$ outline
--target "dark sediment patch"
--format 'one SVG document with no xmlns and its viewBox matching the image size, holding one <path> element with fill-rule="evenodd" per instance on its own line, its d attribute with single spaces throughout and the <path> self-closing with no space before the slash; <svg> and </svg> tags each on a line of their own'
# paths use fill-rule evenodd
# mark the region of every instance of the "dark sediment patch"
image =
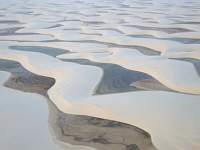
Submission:
<svg viewBox="0 0 200 150">
<path fill-rule="evenodd" d="M 103 6 L 94 4 L 93 7 L 99 9 L 97 10 L 101 9 L 107 9 L 105 10 L 110 9 L 110 6 Z M 99 11 L 97 11 L 97 12 L 98 12 Z"/>
<path fill-rule="evenodd" d="M 139 128 L 135 126 L 116 121 L 87 116 L 79 115 L 73 115 L 64 113 L 59 111 L 55 106 L 55 105 L 49 102 L 50 112 L 49 122 L 54 130 L 57 138 L 61 141 L 73 144 L 74 145 L 83 145 L 93 147 L 99 150 L 109 150 L 113 149 L 118 150 L 132 150 L 134 147 L 134 150 L 144 150 L 149 149 L 156 150 L 156 148 L 152 145 L 151 138 L 150 134 Z"/>
<path fill-rule="evenodd" d="M 57 24 L 46 28 L 44 29 L 50 29 L 60 27 L 64 25 L 61 24 Z"/>
<path fill-rule="evenodd" d="M 96 148 L 99 150 L 143 150 L 151 148 L 155 150 L 155 148 L 152 144 L 150 139 L 151 139 L 150 135 L 146 132 L 134 126 L 130 125 L 120 122 L 109 120 L 87 116 L 85 116 L 65 114 L 56 110 L 58 115 L 60 116 L 55 116 L 55 112 L 51 112 L 50 115 L 54 115 L 54 117 L 49 117 L 55 119 L 50 121 L 53 126 L 54 130 L 56 130 L 56 133 L 59 140 L 70 143 L 76 145 L 84 145 Z M 53 110 L 52 108 L 51 111 Z M 114 125 L 116 124 L 117 126 Z"/>
<path fill-rule="evenodd" d="M 62 22 L 81 22 L 81 20 L 77 19 L 66 19 L 62 20 Z"/>
<path fill-rule="evenodd" d="M 24 28 L 25 27 L 11 27 L 13 28 L 8 28 L 0 29 L 0 36 L 5 36 L 20 35 L 41 35 L 43 34 L 36 33 L 32 33 L 26 32 L 28 33 L 18 33 L 17 31 Z"/>
<path fill-rule="evenodd" d="M 75 41 L 65 40 L 61 41 L 63 40 L 47 40 L 42 42 L 67 42 L 82 43 L 92 43 L 103 44 L 109 47 L 124 48 L 128 48 L 132 49 L 136 50 L 135 49 L 139 51 L 145 55 L 159 55 L 162 53 L 153 49 L 148 48 L 143 46 L 133 45 L 123 45 L 114 43 L 104 42 L 93 40 L 79 40 Z"/>
<path fill-rule="evenodd" d="M 66 28 L 62 30 L 69 31 L 81 31 L 81 28 Z"/>
<path fill-rule="evenodd" d="M 121 34 L 124 34 L 121 30 L 113 28 L 101 28 L 97 29 L 94 30 L 105 30 L 106 32 L 106 30 L 110 31 L 114 31 Z"/>
<path fill-rule="evenodd" d="M 142 9 L 146 9 L 148 7 L 142 6 L 130 6 L 129 8 L 137 10 L 138 8 L 138 10 Z"/>
<path fill-rule="evenodd" d="M 199 39 L 187 38 L 164 38 L 167 40 L 171 40 L 179 42 L 186 44 L 200 44 L 200 37 Z"/>
<path fill-rule="evenodd" d="M 1 39 L 0 41 L 7 41 L 12 42 L 10 41 L 16 42 L 20 42 L 18 43 L 23 42 L 21 43 L 28 42 L 36 43 L 39 42 L 45 42 L 43 40 L 39 41 L 41 40 L 36 41 L 38 40 L 33 41 L 35 40 L 31 41 L 33 40 L 21 40 L 7 39 L 3 40 L 5 39 Z M 48 41 L 52 41 L 54 40 L 50 40 Z M 56 39 L 55 41 L 57 41 Z M 40 35 L 41 35 L 41 34 L 40 33 Z"/>
<path fill-rule="evenodd" d="M 131 8 L 131 6 L 126 4 L 121 4 L 123 3 L 119 4 L 119 7 L 124 8 Z"/>
<path fill-rule="evenodd" d="M 51 56 L 55 57 L 62 54 L 67 53 L 70 51 L 58 48 L 49 47 L 39 46 L 9 46 L 10 49 L 22 51 L 26 51 L 37 52 L 45 54 Z"/>
<path fill-rule="evenodd" d="M 152 79 L 146 79 L 144 80 L 139 80 L 131 84 L 131 86 L 133 86 L 139 89 L 148 90 L 153 90 L 164 91 L 177 92 L 175 91 L 171 89 L 170 89 L 162 84 L 158 81 L 154 79 L 150 80 Z"/>
<path fill-rule="evenodd" d="M 47 4 L 51 6 L 51 7 L 54 6 L 59 7 L 60 6 L 64 6 L 68 4 L 64 3 L 58 3 L 48 2 Z"/>
<path fill-rule="evenodd" d="M 154 27 L 141 26 L 137 25 L 126 25 L 124 26 L 132 27 L 142 30 L 150 30 L 161 31 L 169 34 L 178 33 L 187 32 L 191 32 L 194 31 L 189 29 L 183 28 L 168 28 Z"/>
<path fill-rule="evenodd" d="M 166 13 L 162 12 L 149 11 L 145 11 L 147 12 L 143 12 L 145 13 L 154 15 L 152 14 L 155 14 L 158 15 L 156 14 L 161 15 L 168 15 Z"/>
<path fill-rule="evenodd" d="M 101 15 L 97 14 L 82 14 L 83 16 L 88 17 L 99 17 Z"/>
<path fill-rule="evenodd" d="M 33 35 L 31 36 L 36 35 L 47 35 L 53 37 L 52 35 L 48 34 L 44 34 L 29 32 L 16 32 L 18 31 L 24 28 L 25 27 L 11 27 L 7 28 L 1 28 L 0 31 L 0 36 L 12 36 L 10 37 L 14 36 L 18 36 L 22 35 L 20 36 L 27 35 Z M 19 40 L 11 40 L 13 39 L 7 40 L 1 39 L 0 41 L 8 41 L 23 42 L 40 42 L 38 41 L 33 41 Z"/>
<path fill-rule="evenodd" d="M 80 21 L 82 22 L 86 25 L 101 25 L 105 24 L 105 22 L 99 21 Z"/>
<path fill-rule="evenodd" d="M 8 80 L 9 81 L 6 81 L 4 85 L 7 87 L 20 90 L 26 92 L 30 92 L 37 93 L 43 95 L 47 95 L 47 91 L 55 82 L 56 81 L 52 78 L 41 76 L 30 72 L 23 67 L 20 63 L 13 61 L 0 59 L 0 70 L 3 71 L 9 72 L 12 74 Z"/>
<path fill-rule="evenodd" d="M 104 10 L 98 10 L 97 13 L 101 13 L 99 14 L 106 13 L 104 14 L 109 13 L 108 11 Z"/>
<path fill-rule="evenodd" d="M 35 12 L 31 11 L 17 11 L 14 13 L 18 14 L 27 15 L 31 15 Z"/>
<path fill-rule="evenodd" d="M 156 21 L 144 21 L 148 23 L 158 24 L 160 22 Z"/>
<path fill-rule="evenodd" d="M 76 145 L 81 145 L 88 146 L 96 148 L 100 150 L 109 150 L 113 149 L 118 150 L 145 150 L 150 149 L 154 150 L 156 149 L 152 144 L 151 137 L 148 133 L 141 129 L 137 127 L 120 122 L 88 116 L 67 114 L 59 111 L 54 104 L 50 101 L 48 101 L 49 107 L 49 123 L 55 134 L 57 139 L 58 140 Z M 0 70 L 10 72 L 12 75 L 5 84 L 7 87 L 19 90 L 21 91 L 38 93 L 44 95 L 48 98 L 47 94 L 47 90 L 53 86 L 55 82 L 53 78 L 41 76 L 32 73 L 23 68 L 22 65 L 17 62 L 13 61 L 0 59 Z"/>
<path fill-rule="evenodd" d="M 126 12 L 126 10 L 118 8 L 110 8 L 109 11 L 110 9 L 110 13 L 117 11 L 120 12 Z"/>
<path fill-rule="evenodd" d="M 195 21 L 197 22 L 193 21 L 177 21 L 173 24 L 187 24 L 196 25 L 200 25 L 200 22 Z"/>
<path fill-rule="evenodd" d="M 24 24 L 16 20 L 0 20 L 0 24 Z"/>
<path fill-rule="evenodd" d="M 62 61 L 73 62 L 78 63 L 82 65 L 90 65 L 99 67 L 103 69 L 103 73 L 104 73 L 102 78 L 101 81 L 96 88 L 95 94 L 104 94 L 115 93 L 133 91 L 144 90 L 148 89 L 149 90 L 161 90 L 170 91 L 170 89 L 165 86 L 155 79 L 149 75 L 141 72 L 130 70 L 127 69 L 115 64 L 103 63 L 93 62 L 86 59 L 61 59 Z M 132 83 L 137 82 L 139 81 L 146 81 L 145 84 L 141 84 L 137 83 L 134 87 L 134 83 L 132 86 Z"/>
<path fill-rule="evenodd" d="M 134 38 L 145 38 L 150 39 L 165 40 L 174 41 L 186 44 L 200 44 L 200 39 L 186 38 L 170 37 L 172 38 L 159 38 L 152 35 L 144 35 L 146 34 L 142 35 L 137 35 L 129 34 L 131 35 L 127 35 Z"/>
<path fill-rule="evenodd" d="M 86 17 L 97 17 L 101 15 L 97 14 L 87 14 L 81 13 L 77 11 L 70 11 L 66 13 L 70 14 L 74 14 Z M 80 21 L 82 20 L 75 19 L 75 20 Z M 73 19 L 72 18 L 72 20 L 73 20 Z"/>
<path fill-rule="evenodd" d="M 126 35 L 128 36 L 136 38 L 150 38 L 153 39 L 151 38 L 155 39 L 156 37 L 155 36 L 146 34 L 140 35 L 128 34 L 130 35 Z"/>
<path fill-rule="evenodd" d="M 136 49 L 145 55 L 149 55 L 150 56 L 155 55 L 159 55 L 162 53 L 160 52 L 146 47 L 140 46 L 135 46 L 137 45 L 133 46 L 125 46 L 125 48 L 131 48 Z M 124 48 L 124 46 L 121 47 Z"/>
<path fill-rule="evenodd" d="M 24 27 L 11 27 L 13 28 L 8 28 L 0 29 L 0 36 L 4 36 L 11 35 L 15 34 L 15 32 L 23 28 Z"/>
<path fill-rule="evenodd" d="M 135 45 L 123 45 L 114 43 L 104 42 L 93 40 L 75 40 L 77 41 L 73 40 L 60 40 L 56 39 L 54 40 L 44 40 L 39 42 L 43 42 L 66 42 L 81 43 L 94 43 L 106 45 L 106 46 L 114 48 L 128 48 L 140 51 L 142 53 L 145 55 L 151 56 L 154 55 L 159 55 L 162 53 L 159 51 L 157 51 L 153 49 L 147 47 Z M 14 39 L 13 41 L 15 41 Z M 19 40 L 18 42 L 20 42 Z"/>
<path fill-rule="evenodd" d="M 100 33 L 87 33 L 83 32 L 79 34 L 88 35 L 93 35 L 98 36 L 102 36 L 102 34 Z"/>
<path fill-rule="evenodd" d="M 134 144 L 130 144 L 132 145 L 127 145 L 126 148 L 126 150 L 139 150 L 138 146 Z"/>
<path fill-rule="evenodd" d="M 84 24 L 85 25 L 102 25 L 107 24 L 105 22 L 101 21 L 89 21 L 77 19 L 66 19 L 62 21 L 65 22 L 80 22 Z M 81 15 L 82 15 L 82 14 L 81 13 Z"/>
<path fill-rule="evenodd" d="M 0 8 L 1 11 L 6 11 L 8 9 L 6 8 Z"/>
</svg>

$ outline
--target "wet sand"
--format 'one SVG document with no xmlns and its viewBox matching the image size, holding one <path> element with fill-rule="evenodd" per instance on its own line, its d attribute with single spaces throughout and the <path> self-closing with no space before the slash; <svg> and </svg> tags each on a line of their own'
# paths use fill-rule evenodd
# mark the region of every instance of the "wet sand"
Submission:
<svg viewBox="0 0 200 150">
<path fill-rule="evenodd" d="M 15 50 L 22 51 L 37 52 L 45 54 L 51 56 L 55 57 L 62 54 L 69 53 L 69 51 L 67 50 L 56 48 L 51 47 L 37 46 L 11 46 L 8 48 Z"/>
</svg>

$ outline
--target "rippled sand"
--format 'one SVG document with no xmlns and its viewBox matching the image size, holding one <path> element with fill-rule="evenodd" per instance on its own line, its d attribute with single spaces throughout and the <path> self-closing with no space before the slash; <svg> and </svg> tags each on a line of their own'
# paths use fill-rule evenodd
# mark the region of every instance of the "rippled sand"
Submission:
<svg viewBox="0 0 200 150">
<path fill-rule="evenodd" d="M 78 116 L 87 116 L 97 118 L 98 124 L 104 124 L 107 120 L 126 123 L 132 125 L 134 136 L 130 140 L 137 137 L 141 140 L 132 140 L 139 143 L 124 142 L 122 148 L 116 148 L 129 150 L 136 149 L 145 149 L 141 143 L 143 135 L 136 132 L 134 126 L 139 127 L 149 133 L 148 140 L 152 149 L 151 140 L 157 149 L 166 150 L 200 150 L 200 121 L 199 117 L 200 97 L 200 19 L 200 4 L 198 0 L 186 1 L 172 0 L 166 1 L 160 0 L 156 1 L 152 0 L 145 1 L 135 0 L 116 1 L 112 0 L 76 0 L 62 1 L 51 0 L 9 1 L 0 0 L 0 47 L 1 71 L 6 71 L 12 74 L 4 86 L 27 92 L 33 92 L 46 96 L 57 109 L 53 112 L 50 108 L 50 116 L 60 116 L 62 120 L 57 124 L 53 118 L 54 133 L 59 133 L 57 126 L 60 122 L 63 135 L 56 134 L 57 141 L 68 142 L 72 144 L 84 145 L 102 149 L 114 149 L 108 146 L 109 139 L 120 142 L 116 138 L 122 130 L 113 128 L 108 131 L 109 135 L 90 138 L 86 137 L 93 134 L 93 130 L 98 130 L 97 135 L 109 129 L 100 129 L 89 121 L 88 134 L 79 134 L 83 131 L 76 130 L 74 124 L 83 125 L 88 118 L 79 118 Z M 65 135 L 70 129 L 74 130 L 71 134 L 78 137 L 75 142 Z M 70 120 L 69 127 L 66 120 L 71 115 L 76 117 Z M 2 87 L 1 92 L 6 91 L 6 87 Z M 6 126 L 1 128 L 9 130 Z M 113 133 L 118 134 L 112 138 Z M 48 130 L 45 135 L 49 134 Z"/>
</svg>

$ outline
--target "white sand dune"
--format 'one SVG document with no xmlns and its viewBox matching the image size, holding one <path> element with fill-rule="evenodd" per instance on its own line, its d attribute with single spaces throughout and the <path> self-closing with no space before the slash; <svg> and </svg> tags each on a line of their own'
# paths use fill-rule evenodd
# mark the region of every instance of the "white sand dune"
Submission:
<svg viewBox="0 0 200 150">
<path fill-rule="evenodd" d="M 200 138 L 199 134 L 200 128 L 199 112 L 200 102 L 200 77 L 198 73 L 198 69 L 192 61 L 198 62 L 200 58 L 200 42 L 199 37 L 200 29 L 199 15 L 200 17 L 200 4 L 198 0 L 184 1 L 173 0 L 165 1 L 161 0 L 157 1 L 152 0 L 148 1 L 134 0 L 117 1 L 81 0 L 77 1 L 73 0 L 63 1 L 51 0 L 19 1 L 7 0 L 6 2 L 0 0 L 0 58 L 5 59 L 14 60 L 21 63 L 26 69 L 36 74 L 51 77 L 56 79 L 56 83 L 48 92 L 48 96 L 57 107 L 62 111 L 68 113 L 92 116 L 120 121 L 135 125 L 147 131 L 151 134 L 154 145 L 161 150 L 200 150 Z M 104 72 L 100 67 L 85 65 L 64 61 L 61 59 L 88 59 L 95 62 L 116 64 L 130 70 L 142 72 L 153 77 L 174 92 L 154 91 L 139 91 L 102 95 L 93 95 L 102 78 Z M 55 48 L 59 48 L 63 50 L 61 55 L 53 57 L 41 53 L 12 50 L 12 46 L 30 46 L 37 46 Z M 1 87 L 0 92 L 13 101 L 13 94 L 18 95 L 13 91 Z M 14 32 L 13 27 L 19 27 L 22 28 Z M 28 94 L 25 98 L 31 97 L 35 94 Z M 36 96 L 35 99 L 43 99 Z M 18 93 L 20 98 L 22 94 Z"/>
</svg>

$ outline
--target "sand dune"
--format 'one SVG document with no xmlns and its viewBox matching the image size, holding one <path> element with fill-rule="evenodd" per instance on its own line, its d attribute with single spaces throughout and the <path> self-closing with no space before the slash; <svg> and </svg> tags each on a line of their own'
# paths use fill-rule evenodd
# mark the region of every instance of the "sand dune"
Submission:
<svg viewBox="0 0 200 150">
<path fill-rule="evenodd" d="M 120 122 L 124 132 L 130 132 L 126 128 L 137 126 L 148 132 L 152 137 L 152 141 L 157 149 L 166 150 L 198 150 L 200 141 L 199 134 L 200 129 L 199 110 L 200 104 L 199 100 L 200 88 L 199 63 L 200 55 L 199 51 L 200 47 L 199 28 L 200 3 L 196 0 L 186 1 L 178 1 L 170 0 L 166 2 L 161 0 L 155 1 L 128 0 L 122 1 L 77 0 L 59 1 L 53 0 L 17 1 L 9 0 L 5 2 L 1 0 L 0 11 L 0 58 L 17 62 L 14 68 L 5 67 L 5 62 L 3 60 L 1 69 L 13 73 L 5 85 L 15 89 L 19 89 L 26 92 L 35 92 L 49 97 L 58 110 L 49 112 L 55 118 L 54 114 L 60 114 L 61 120 L 57 117 L 57 123 L 53 122 L 54 125 L 62 124 L 58 130 L 63 130 L 63 135 L 57 135 L 58 141 L 67 142 L 72 140 L 65 134 L 69 131 L 73 137 L 79 137 L 73 144 L 81 144 L 89 146 L 92 140 L 95 148 L 99 148 L 99 143 L 102 149 L 109 149 L 110 139 L 118 143 L 119 139 L 112 138 L 113 131 L 119 134 L 123 131 L 114 128 L 112 132 L 91 123 L 90 117 L 98 117 L 97 124 L 107 124 L 99 118 Z M 139 140 L 137 146 L 126 140 L 120 146 L 127 150 L 138 149 Z M 13 100 L 12 94 L 16 93 L 1 86 L 3 94 Z M 80 134 L 82 130 L 75 130 L 83 123 L 87 127 L 89 134 Z M 98 135 L 102 135 L 102 131 L 108 131 L 109 135 L 86 137 L 94 134 L 93 130 L 98 130 Z M 143 139 L 143 134 L 134 131 L 130 134 Z M 70 119 L 70 126 L 65 125 L 68 118 L 73 114 L 78 116 Z M 24 78 L 20 78 L 20 73 L 16 71 L 21 67 Z M 83 115 L 88 115 L 85 120 L 78 117 Z M 127 123 L 134 126 L 125 125 L 122 123 Z M 122 137 L 127 139 L 126 134 Z M 22 70 L 23 66 L 27 71 Z M 19 97 L 23 96 L 19 92 Z M 74 122 L 78 126 L 73 126 Z M 75 131 L 70 132 L 70 128 Z M 82 138 L 87 139 L 85 142 Z"/>
</svg>

